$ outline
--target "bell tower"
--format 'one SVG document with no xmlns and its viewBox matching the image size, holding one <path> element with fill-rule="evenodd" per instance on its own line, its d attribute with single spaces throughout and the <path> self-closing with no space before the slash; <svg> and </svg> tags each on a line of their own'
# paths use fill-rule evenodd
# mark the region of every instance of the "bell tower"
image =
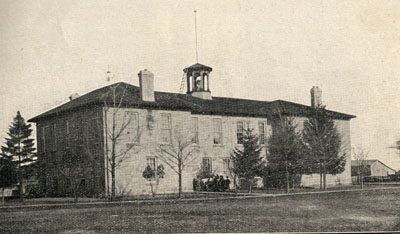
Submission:
<svg viewBox="0 0 400 234">
<path fill-rule="evenodd" d="M 212 99 L 211 92 L 209 86 L 209 75 L 213 68 L 197 63 L 183 70 L 186 76 L 187 90 L 187 94 L 203 99 L 210 100 Z"/>
</svg>

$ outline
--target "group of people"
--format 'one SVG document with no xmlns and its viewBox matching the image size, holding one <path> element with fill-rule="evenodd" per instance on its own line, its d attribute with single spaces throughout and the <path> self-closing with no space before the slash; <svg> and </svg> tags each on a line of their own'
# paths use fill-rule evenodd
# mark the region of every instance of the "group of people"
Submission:
<svg viewBox="0 0 400 234">
<path fill-rule="evenodd" d="M 213 177 L 200 179 L 194 179 L 193 182 L 193 189 L 196 191 L 202 191 L 221 192 L 228 191 L 230 187 L 230 181 L 227 175 L 225 179 L 222 175 L 217 174 Z"/>
</svg>

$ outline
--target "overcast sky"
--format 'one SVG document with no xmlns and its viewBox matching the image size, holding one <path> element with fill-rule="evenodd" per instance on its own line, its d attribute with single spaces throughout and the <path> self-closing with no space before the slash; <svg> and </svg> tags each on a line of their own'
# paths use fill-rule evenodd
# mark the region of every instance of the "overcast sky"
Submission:
<svg viewBox="0 0 400 234">
<path fill-rule="evenodd" d="M 197 9 L 199 52 L 199 62 L 214 67 L 209 80 L 213 96 L 226 96 L 270 101 L 280 99 L 310 105 L 310 87 L 317 85 L 322 88 L 323 103 L 330 109 L 358 116 L 351 123 L 352 146 L 362 146 L 370 152 L 370 158 L 380 160 L 396 169 L 400 169 L 400 158 L 394 150 L 389 148 L 400 136 L 399 118 L 400 114 L 400 1 L 365 1 L 291 1 L 203 1 L 112 1 L 108 0 L 78 1 L 34 1 L 0 0 L 0 104 L 0 137 L 4 140 L 8 126 L 18 110 L 28 119 L 67 101 L 69 95 L 76 92 L 82 94 L 108 84 L 105 74 L 109 67 L 113 75 L 111 82 L 125 81 L 137 85 L 139 70 L 146 68 L 155 73 L 155 90 L 178 92 L 184 67 L 195 63 L 194 9 Z"/>
</svg>

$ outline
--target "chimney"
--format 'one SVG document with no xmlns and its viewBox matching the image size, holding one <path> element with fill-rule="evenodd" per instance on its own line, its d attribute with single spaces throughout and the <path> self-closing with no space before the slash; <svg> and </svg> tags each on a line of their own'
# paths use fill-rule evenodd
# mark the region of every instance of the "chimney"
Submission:
<svg viewBox="0 0 400 234">
<path fill-rule="evenodd" d="M 322 105 L 322 90 L 316 86 L 312 86 L 314 87 L 310 90 L 311 96 L 311 107 L 315 108 L 316 107 Z"/>
<path fill-rule="evenodd" d="M 71 101 L 79 97 L 80 95 L 78 93 L 74 93 L 69 96 L 70 101 Z"/>
<path fill-rule="evenodd" d="M 141 97 L 143 101 L 152 102 L 156 101 L 155 100 L 154 91 L 154 74 L 146 69 L 142 70 L 141 70 L 138 75 L 139 77 L 139 82 L 141 93 Z"/>
</svg>

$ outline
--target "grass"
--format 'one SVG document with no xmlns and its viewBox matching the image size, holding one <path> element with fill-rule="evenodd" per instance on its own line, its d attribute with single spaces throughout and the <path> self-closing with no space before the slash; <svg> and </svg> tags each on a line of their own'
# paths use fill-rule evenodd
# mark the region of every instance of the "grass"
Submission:
<svg viewBox="0 0 400 234">
<path fill-rule="evenodd" d="M 237 232 L 312 231 L 349 231 L 400 230 L 400 188 L 395 189 L 317 194 L 297 195 L 281 197 L 262 197 L 241 199 L 213 200 L 199 202 L 168 204 L 125 205 L 102 207 L 58 209 L 0 211 L 0 226 L 3 233 L 138 233 L 205 232 Z"/>
</svg>

